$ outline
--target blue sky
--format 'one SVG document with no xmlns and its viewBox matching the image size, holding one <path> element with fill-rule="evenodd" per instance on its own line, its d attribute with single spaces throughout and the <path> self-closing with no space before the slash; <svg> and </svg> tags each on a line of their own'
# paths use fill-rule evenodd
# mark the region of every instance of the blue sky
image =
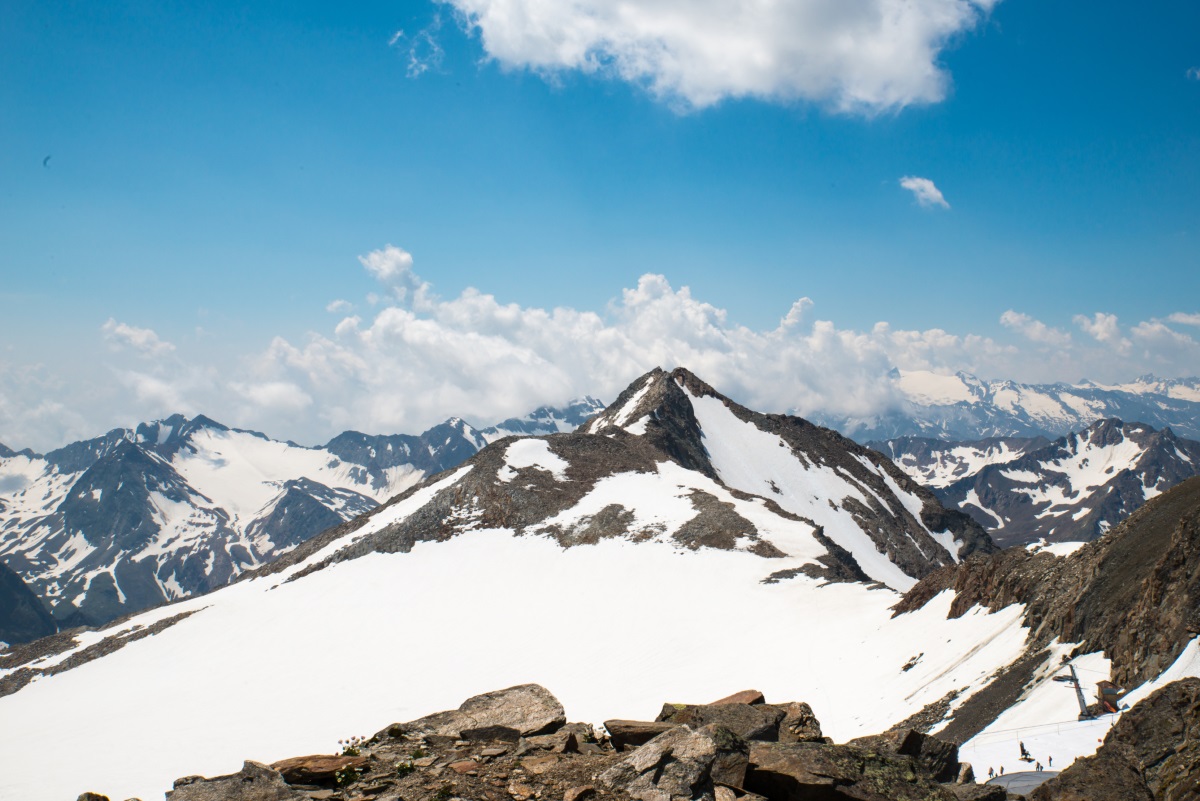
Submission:
<svg viewBox="0 0 1200 801">
<path fill-rule="evenodd" d="M 1124 379 L 1142 372 L 1199 374 L 1200 210 L 1200 6 L 1181 0 L 1152 5 L 918 0 L 902 34 L 865 34 L 898 0 L 795 0 L 802 20 L 747 2 L 744 16 L 712 23 L 731 3 L 638 0 L 644 20 L 613 19 L 599 0 L 564 6 L 547 0 L 362 3 L 348 9 L 310 3 L 73 3 L 13 1 L 0 32 L 0 337 L 0 442 L 41 446 L 179 408 L 313 442 L 340 427 L 414 429 L 450 414 L 487 418 L 586 391 L 609 394 L 655 362 L 711 362 L 714 373 L 778 409 L 862 403 L 861 383 L 888 365 L 1033 380 Z M 802 297 L 804 322 L 788 342 L 816 369 L 824 320 L 856 366 L 845 380 L 801 381 L 775 397 L 750 385 L 764 340 Z M 577 358 L 537 344 L 574 335 L 537 322 L 555 308 L 598 315 L 615 351 Z M 907 176 L 931 180 L 949 205 L 923 204 L 899 182 Z M 359 259 L 390 244 L 405 252 L 382 279 Z M 588 26 L 604 28 L 610 44 L 563 55 Z M 733 367 L 741 329 L 760 335 L 758 358 Z M 636 300 L 643 275 L 662 275 L 660 304 Z M 372 374 L 386 369 L 410 377 L 382 383 Z M 592 323 L 574 329 L 595 350 Z M 840 34 L 852 42 L 845 52 L 830 49 Z M 478 309 L 471 287 L 495 301 Z M 531 371 L 513 380 L 512 363 Z"/>
</svg>

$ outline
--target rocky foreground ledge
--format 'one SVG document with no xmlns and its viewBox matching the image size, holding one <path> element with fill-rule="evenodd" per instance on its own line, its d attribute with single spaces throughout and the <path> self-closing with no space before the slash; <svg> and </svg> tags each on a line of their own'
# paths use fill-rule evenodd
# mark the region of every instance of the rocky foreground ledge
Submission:
<svg viewBox="0 0 1200 801">
<path fill-rule="evenodd" d="M 915 730 L 902 728 L 836 745 L 822 734 L 819 722 L 806 703 L 768 704 L 760 692 L 745 691 L 708 704 L 666 704 L 654 721 L 609 720 L 599 733 L 588 724 L 568 723 L 561 703 L 543 687 L 532 683 L 472 697 L 460 708 L 393 725 L 367 739 L 351 739 L 340 754 L 301 756 L 266 765 L 248 761 L 239 773 L 211 778 L 195 776 L 177 779 L 167 801 L 638 801 L 1013 801 L 1003 787 L 976 784 L 970 764 L 959 762 L 957 746 Z M 1189 679 L 1186 704 L 1172 697 L 1153 704 L 1155 697 L 1184 683 L 1169 685 L 1146 702 L 1166 716 L 1187 718 L 1181 722 L 1138 723 L 1193 733 L 1200 716 L 1200 683 Z M 1087 782 L 1072 784 L 1068 769 L 1061 795 L 1041 791 L 1036 798 L 1089 799 Z M 78 801 L 109 801 L 105 796 L 85 792 Z M 1191 771 L 1176 765 L 1171 772 L 1193 778 Z M 1149 792 L 1125 798 L 1159 798 Z"/>
</svg>

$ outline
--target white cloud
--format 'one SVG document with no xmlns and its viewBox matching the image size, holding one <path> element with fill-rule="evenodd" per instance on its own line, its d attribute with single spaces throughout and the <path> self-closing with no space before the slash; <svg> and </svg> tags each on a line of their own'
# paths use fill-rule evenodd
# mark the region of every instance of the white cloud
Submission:
<svg viewBox="0 0 1200 801">
<path fill-rule="evenodd" d="M 1177 312 L 1168 316 L 1167 320 L 1173 323 L 1194 326 L 1200 326 L 1200 313 L 1187 313 Z"/>
<path fill-rule="evenodd" d="M 1191 67 L 1187 72 L 1187 77 L 1192 80 L 1200 80 L 1200 67 Z"/>
<path fill-rule="evenodd" d="M 937 206 L 949 210 L 950 206 L 939 189 L 930 179 L 913 176 L 906 176 L 900 179 L 900 185 L 905 189 L 912 192 L 919 205 L 923 207 L 930 207 Z"/>
<path fill-rule="evenodd" d="M 420 307 L 431 302 L 430 285 L 413 272 L 413 256 L 403 249 L 389 244 L 385 248 L 373 251 L 365 256 L 360 257 L 359 261 L 374 278 L 390 288 L 396 299 L 407 305 Z M 378 296 L 373 294 L 368 296 L 368 300 L 373 306 L 384 300 Z"/>
<path fill-rule="evenodd" d="M 175 351 L 175 346 L 169 342 L 163 341 L 153 329 L 133 327 L 110 318 L 101 328 L 107 340 L 116 347 L 130 348 L 139 353 L 149 357 L 162 356 Z"/>
<path fill-rule="evenodd" d="M 1086 333 L 1097 341 L 1106 345 L 1123 354 L 1129 353 L 1132 343 L 1122 333 L 1116 315 L 1098 312 L 1091 318 L 1084 315 L 1075 315 L 1073 321 Z"/>
<path fill-rule="evenodd" d="M 950 79 L 938 62 L 941 51 L 952 38 L 973 29 L 998 0 L 701 0 L 504 0 L 440 0 L 456 8 L 466 29 L 478 33 L 487 55 L 509 69 L 528 69 L 547 75 L 573 70 L 621 79 L 646 88 L 655 96 L 684 107 L 703 108 L 727 98 L 755 98 L 770 101 L 814 100 L 839 111 L 872 113 L 943 100 Z"/>
<path fill-rule="evenodd" d="M 904 329 L 882 321 L 862 331 L 819 318 L 813 300 L 781 301 L 777 323 L 756 328 L 734 323 L 724 309 L 655 274 L 648 274 L 597 310 L 522 306 L 472 288 L 443 300 L 414 271 L 411 254 L 390 246 L 362 256 L 363 267 L 390 288 L 370 311 L 332 321 L 319 314 L 317 332 L 250 345 L 237 359 L 206 353 L 147 361 L 136 348 L 114 351 L 58 376 L 48 368 L 0 362 L 0 440 L 9 446 L 47 449 L 123 425 L 176 413 L 203 413 L 225 423 L 313 445 L 348 429 L 379 433 L 417 433 L 453 414 L 483 425 L 588 393 L 609 401 L 633 379 L 653 367 L 686 366 L 733 398 L 762 411 L 867 415 L 888 411 L 899 402 L 886 375 L 894 367 L 1034 382 L 1078 380 L 1083 377 L 1116 384 L 1151 370 L 1166 378 L 1200 373 L 1200 343 L 1154 319 L 1124 327 L 1113 314 L 1076 315 L 1075 322 L 1087 335 L 1073 335 L 1024 313 L 1009 309 L 999 319 L 1005 331 L 997 337 L 940 328 Z M 152 349 L 154 340 L 142 334 L 138 339 Z"/>
<path fill-rule="evenodd" d="M 326 307 L 326 311 L 332 313 L 344 313 L 350 311 L 354 308 L 353 304 L 346 300 L 342 299 L 336 299 L 328 304 Z"/>
<path fill-rule="evenodd" d="M 1002 314 L 1000 321 L 1004 326 L 1020 334 L 1031 341 L 1053 346 L 1067 346 L 1071 341 L 1071 334 L 1052 327 L 1027 315 L 1010 309 Z"/>
</svg>

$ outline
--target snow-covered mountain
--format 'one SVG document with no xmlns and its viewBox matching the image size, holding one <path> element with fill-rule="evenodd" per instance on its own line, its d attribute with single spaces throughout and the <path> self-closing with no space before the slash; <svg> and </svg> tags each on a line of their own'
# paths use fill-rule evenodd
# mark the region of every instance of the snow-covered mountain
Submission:
<svg viewBox="0 0 1200 801">
<path fill-rule="evenodd" d="M 1088 381 L 1072 384 L 1025 384 L 1004 380 L 985 381 L 965 373 L 945 375 L 930 372 L 894 370 L 890 378 L 900 405 L 885 413 L 868 417 L 852 417 L 824 414 L 813 415 L 813 421 L 836 429 L 861 442 L 880 441 L 910 436 L 956 441 L 967 441 L 1001 437 L 1057 437 L 1083 428 L 1101 419 L 1113 417 L 1158 428 L 1170 427 L 1180 436 L 1200 440 L 1200 378 L 1164 380 L 1149 375 L 1127 384 L 1103 385 Z"/>
<path fill-rule="evenodd" d="M 1051 444 L 1045 437 L 1021 438 L 1015 437 L 991 438 L 974 441 L 947 441 L 922 437 L 907 436 L 884 441 L 869 441 L 867 446 L 888 456 L 895 464 L 920 483 L 935 490 L 944 488 L 962 479 L 976 476 L 982 469 L 992 464 L 1003 464 Z"/>
<path fill-rule="evenodd" d="M 1107 419 L 1051 442 L 1043 438 L 994 438 L 971 442 L 950 442 L 909 436 L 870 444 L 916 480 L 932 489 L 944 504 L 973 516 L 1002 545 L 1093 540 L 1138 509 L 1145 501 L 1200 472 L 1200 443 L 1175 436 L 1169 428 L 1158 432 L 1148 425 Z"/>
<path fill-rule="evenodd" d="M 1122 534 L 1135 519 L 1074 556 L 996 550 L 975 522 L 949 510 L 881 455 L 797 418 L 754 413 L 723 397 L 685 370 L 640 377 L 611 407 L 574 434 L 499 439 L 459 466 L 422 481 L 369 513 L 308 540 L 270 564 L 209 594 L 149 610 L 103 629 L 38 641 L 0 662 L 0 753 L 23 770 L 0 772 L 0 796 L 42 801 L 93 788 L 114 797 L 153 797 L 179 775 L 233 773 L 247 756 L 263 761 L 330 750 L 332 733 L 371 733 L 497 687 L 536 682 L 553 689 L 574 719 L 632 718 L 675 698 L 714 698 L 743 687 L 811 703 L 825 733 L 840 742 L 902 723 L 955 731 L 1000 764 L 1017 764 L 1014 728 L 994 722 L 1006 709 L 1026 718 L 1053 713 L 1055 726 L 1040 732 L 1060 765 L 1094 747 L 1102 724 L 1062 725 L 1075 694 L 1049 680 L 1077 642 L 1086 642 L 1084 691 L 1109 674 L 1104 631 L 1128 609 L 1103 605 L 1112 585 L 1135 592 L 1145 577 L 1196 576 L 1192 528 L 1179 528 L 1177 507 L 1200 510 L 1196 494 L 1167 493 L 1134 517 L 1153 526 Z M 1112 669 L 1130 680 L 1151 678 L 1184 650 L 1190 619 L 1165 625 L 1146 619 L 1133 634 L 1155 631 L 1154 661 L 1115 648 Z M 1129 543 L 1144 549 L 1145 560 L 1108 557 Z M 1091 612 L 1086 620 L 1065 614 L 1076 596 Z"/>
<path fill-rule="evenodd" d="M 1200 472 L 1200 443 L 1176 437 L 1170 429 L 1157 431 L 1149 426 L 1109 418 L 1036 449 L 1030 449 L 1006 462 L 998 460 L 935 490 L 945 504 L 972 515 L 1000 545 L 1024 544 L 1044 540 L 1051 542 L 1091 541 L 1128 517 L 1150 499 Z"/>
<path fill-rule="evenodd" d="M 189 419 L 179 415 L 66 446 L 43 456 L 27 451 L 0 450 L 0 557 L 42 597 L 60 621 L 100 623 L 133 611 L 221 586 L 246 570 L 272 560 L 312 536 L 363 513 L 428 476 L 459 464 L 511 429 L 545 434 L 564 430 L 603 405 L 589 397 L 560 410 L 543 407 L 526 417 L 480 431 L 455 417 L 419 435 L 372 436 L 347 431 L 317 449 L 272 440 L 259 433 L 232 429 L 203 416 Z"/>
</svg>

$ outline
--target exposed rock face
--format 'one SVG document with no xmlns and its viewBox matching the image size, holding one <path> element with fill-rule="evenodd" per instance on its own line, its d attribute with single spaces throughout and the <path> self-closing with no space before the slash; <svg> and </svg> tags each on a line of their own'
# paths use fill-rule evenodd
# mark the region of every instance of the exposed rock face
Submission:
<svg viewBox="0 0 1200 801">
<path fill-rule="evenodd" d="M 1144 799 L 1158 801 L 1190 801 L 1200 797 L 1200 679 L 1191 678 L 1172 683 L 1162 688 L 1124 714 L 1108 734 L 1095 756 L 1078 760 L 1061 774 L 1040 787 L 1032 795 L 1033 801 L 1063 801 Z"/>
<path fill-rule="evenodd" d="M 458 738 L 463 731 L 484 730 L 489 727 L 514 731 L 520 736 L 529 736 L 549 733 L 558 730 L 566 723 L 565 712 L 561 704 L 549 691 L 537 684 L 526 684 L 471 697 L 456 710 L 438 713 L 404 724 L 397 724 L 398 729 L 408 734 L 436 735 Z M 486 734 L 480 733 L 471 739 L 486 739 Z M 502 732 L 496 732 L 500 739 L 507 739 Z"/>
<path fill-rule="evenodd" d="M 307 797 L 288 785 L 281 774 L 267 766 L 247 760 L 239 773 L 207 779 L 202 777 L 186 777 L 175 782 L 174 789 L 166 794 L 167 801 L 307 801 Z"/>
<path fill-rule="evenodd" d="M 956 591 L 951 616 L 960 616 L 976 603 L 995 610 L 1018 602 L 1027 605 L 1026 621 L 1035 644 L 1044 644 L 1056 637 L 1062 642 L 1080 642 L 1079 653 L 1105 651 L 1113 661 L 1113 681 L 1129 688 L 1156 676 L 1174 661 L 1193 634 L 1200 630 L 1200 480 L 1197 476 L 1154 499 L 1104 537 L 1066 558 L 1014 548 L 997 554 L 969 559 L 958 567 L 938 571 L 917 584 L 896 607 L 897 614 L 921 606 L 944 588 Z"/>
<path fill-rule="evenodd" d="M 26 642 L 53 634 L 58 630 L 58 626 L 35 594 L 25 584 L 17 574 L 0 561 L 0 641 L 11 645 Z"/>
</svg>

